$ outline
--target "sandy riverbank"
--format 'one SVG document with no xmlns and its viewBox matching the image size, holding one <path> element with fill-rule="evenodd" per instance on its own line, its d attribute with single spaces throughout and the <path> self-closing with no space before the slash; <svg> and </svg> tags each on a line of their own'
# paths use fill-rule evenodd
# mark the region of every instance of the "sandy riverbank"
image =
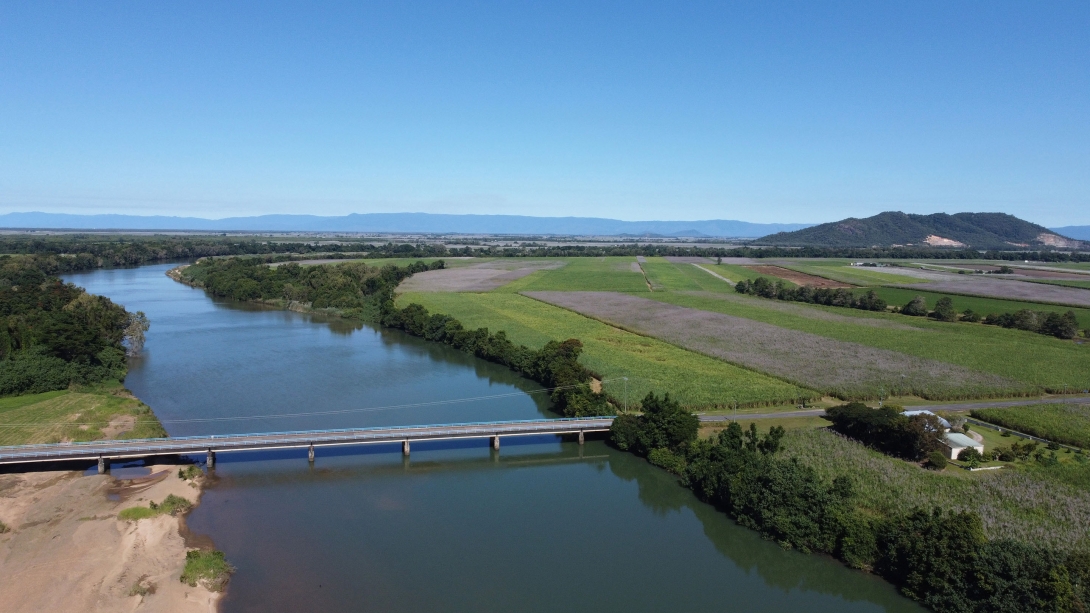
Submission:
<svg viewBox="0 0 1090 613">
<path fill-rule="evenodd" d="M 80 472 L 31 472 L 0 475 L 0 519 L 10 530 L 0 536 L 0 609 L 9 613 L 50 611 L 111 612 L 215 612 L 220 595 L 201 587 L 191 587 L 179 581 L 188 547 L 184 536 L 184 518 L 163 515 L 130 523 L 116 519 L 121 509 L 161 501 L 171 493 L 197 504 L 200 496 L 199 485 L 178 478 L 178 466 L 154 466 L 151 470 L 153 478 L 122 480 L 106 475 L 83 476 Z"/>
</svg>

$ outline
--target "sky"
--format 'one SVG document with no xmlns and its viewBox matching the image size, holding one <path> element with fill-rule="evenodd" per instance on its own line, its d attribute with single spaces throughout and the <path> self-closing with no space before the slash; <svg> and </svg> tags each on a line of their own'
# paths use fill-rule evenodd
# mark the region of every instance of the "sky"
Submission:
<svg viewBox="0 0 1090 613">
<path fill-rule="evenodd" d="M 276 213 L 339 215 L 355 212 L 409 212 L 593 216 L 632 220 L 736 219 L 754 222 L 816 223 L 895 210 L 917 213 L 999 210 L 1050 226 L 1090 224 L 1090 2 L 919 1 L 809 2 L 459 2 L 52 2 L 43 0 L 0 4 L 0 212 L 30 211 L 219 217 Z"/>
</svg>

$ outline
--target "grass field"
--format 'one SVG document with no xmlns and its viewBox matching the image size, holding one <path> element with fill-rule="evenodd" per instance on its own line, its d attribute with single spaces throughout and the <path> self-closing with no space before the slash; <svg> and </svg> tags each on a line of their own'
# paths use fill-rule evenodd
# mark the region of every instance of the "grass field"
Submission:
<svg viewBox="0 0 1090 613">
<path fill-rule="evenodd" d="M 969 308 L 980 315 L 1011 313 L 1024 309 L 1051 312 L 1064 313 L 1070 310 L 1074 312 L 1082 327 L 1090 327 L 1090 309 L 1022 301 L 1007 300 L 995 298 L 957 295 L 926 291 L 921 285 L 919 289 L 912 289 L 883 287 L 865 288 L 874 290 L 877 295 L 892 305 L 902 306 L 918 295 L 923 296 L 927 301 L 929 307 L 933 307 L 942 297 L 951 297 L 955 310 L 961 312 Z"/>
<path fill-rule="evenodd" d="M 790 303 L 782 310 L 769 308 L 770 300 L 740 295 L 688 294 L 663 292 L 650 294 L 645 297 L 664 302 L 753 319 L 786 328 L 955 364 L 1049 390 L 1062 390 L 1066 383 L 1069 387 L 1090 388 L 1090 345 L 1081 345 L 1033 333 L 968 323 L 944 323 L 892 314 L 872 313 L 849 309 Z M 896 387 L 897 381 L 890 381 L 890 387 Z"/>
<path fill-rule="evenodd" d="M 1090 448 L 1090 405 L 1056 404 L 1044 404 L 1038 405 L 997 409 L 977 409 L 970 412 L 974 418 L 1038 437 L 1082 448 Z"/>
<path fill-rule="evenodd" d="M 656 291 L 691 291 L 734 292 L 734 287 L 689 263 L 673 263 L 660 258 L 647 258 L 646 262 L 642 263 L 642 267 Z M 705 270 L 711 270 L 724 277 L 737 281 L 744 278 L 738 275 L 732 275 L 722 269 L 727 266 L 717 266 L 713 264 L 704 264 Z"/>
<path fill-rule="evenodd" d="M 1054 285 L 1058 285 L 1086 289 L 1090 289 L 1090 280 L 1055 279 L 1035 279 L 1031 281 L 1033 282 Z"/>
<path fill-rule="evenodd" d="M 1090 466 L 1066 462 L 1058 467 L 1040 468 L 1031 465 L 1017 468 L 972 473 L 952 467 L 940 472 L 925 470 L 914 464 L 883 455 L 826 430 L 792 429 L 784 438 L 785 453 L 812 467 L 827 481 L 842 475 L 852 479 L 861 506 L 878 515 L 904 511 L 915 507 L 927 509 L 937 506 L 954 510 L 970 510 L 981 514 L 988 538 L 1010 538 L 1068 550 L 1087 541 L 1086 525 L 1090 525 L 1090 490 L 1069 485 L 1090 476 Z M 758 422 L 758 428 L 767 429 L 762 422 Z"/>
<path fill-rule="evenodd" d="M 503 292 L 542 291 L 558 290 L 563 291 L 603 291 L 648 292 L 649 288 L 643 274 L 636 265 L 636 259 L 632 257 L 597 257 L 593 258 L 564 258 L 567 264 L 561 268 L 540 271 L 506 285 L 496 291 Z"/>
<path fill-rule="evenodd" d="M 114 383 L 78 391 L 66 390 L 12 397 L 0 398 L 0 445 L 14 445 L 71 441 L 87 441 L 105 438 L 148 438 L 166 436 L 165 431 L 147 406 L 127 394 L 120 384 Z"/>
<path fill-rule="evenodd" d="M 850 266 L 847 261 L 830 261 L 828 262 L 814 262 L 798 263 L 794 262 L 781 264 L 786 268 L 813 275 L 855 285 L 864 286 L 891 284 L 922 284 L 928 282 L 914 277 L 887 272 L 883 269 Z"/>
<path fill-rule="evenodd" d="M 894 387 L 930 399 L 975 398 L 988 395 L 1008 395 L 1025 390 L 1026 386 L 998 376 L 948 363 L 790 329 L 746 318 L 670 304 L 666 301 L 649 300 L 646 295 L 594 292 L 527 292 L 528 296 L 628 330 L 771 375 L 823 393 L 846 399 L 876 398 L 894 391 Z M 721 299 L 732 296 L 711 294 Z"/>
<path fill-rule="evenodd" d="M 744 405 L 789 404 L 797 399 L 817 397 L 816 393 L 779 380 L 656 340 L 624 331 L 562 309 L 516 294 L 493 292 L 488 294 L 452 293 L 405 293 L 398 298 L 399 307 L 416 302 L 435 312 L 452 315 L 469 328 L 487 327 L 491 331 L 504 330 L 511 341 L 533 347 L 540 347 L 550 340 L 579 339 L 585 344 L 581 362 L 607 379 L 603 389 L 620 400 L 624 393 L 624 382 L 618 378 L 628 376 L 628 400 L 638 400 L 650 391 L 667 392 L 691 408 L 728 407 L 733 401 Z"/>
</svg>

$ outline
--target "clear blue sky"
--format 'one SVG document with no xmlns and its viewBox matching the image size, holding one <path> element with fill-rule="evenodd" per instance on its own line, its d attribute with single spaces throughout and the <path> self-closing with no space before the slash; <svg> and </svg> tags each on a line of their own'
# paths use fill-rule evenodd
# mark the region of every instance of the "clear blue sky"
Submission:
<svg viewBox="0 0 1090 613">
<path fill-rule="evenodd" d="M 1051 226 L 1090 223 L 1090 2 L 910 1 L 747 3 L 533 2 L 172 2 L 7 2 L 0 6 L 0 210 L 222 216 L 271 213 L 430 212 L 600 216 L 627 219 L 738 219 L 760 222 L 819 222 L 895 209 L 910 212 L 1005 211 Z"/>
</svg>

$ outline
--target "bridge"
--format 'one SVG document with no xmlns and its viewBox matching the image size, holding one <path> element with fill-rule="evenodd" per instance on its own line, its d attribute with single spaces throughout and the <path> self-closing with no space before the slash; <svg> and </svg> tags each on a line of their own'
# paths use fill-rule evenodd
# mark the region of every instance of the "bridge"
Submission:
<svg viewBox="0 0 1090 613">
<path fill-rule="evenodd" d="M 100 474 L 107 470 L 111 460 L 134 459 L 168 455 L 206 455 L 208 467 L 214 467 L 217 453 L 280 449 L 308 448 L 308 459 L 313 462 L 317 447 L 343 446 L 401 442 L 403 455 L 409 455 L 412 442 L 419 441 L 490 438 L 492 448 L 499 450 L 501 437 L 540 435 L 577 435 L 579 444 L 583 444 L 585 433 L 609 431 L 613 416 L 587 418 L 568 418 L 409 426 L 199 436 L 8 446 L 0 446 L 0 464 L 17 464 L 41 462 L 97 461 Z"/>
</svg>

